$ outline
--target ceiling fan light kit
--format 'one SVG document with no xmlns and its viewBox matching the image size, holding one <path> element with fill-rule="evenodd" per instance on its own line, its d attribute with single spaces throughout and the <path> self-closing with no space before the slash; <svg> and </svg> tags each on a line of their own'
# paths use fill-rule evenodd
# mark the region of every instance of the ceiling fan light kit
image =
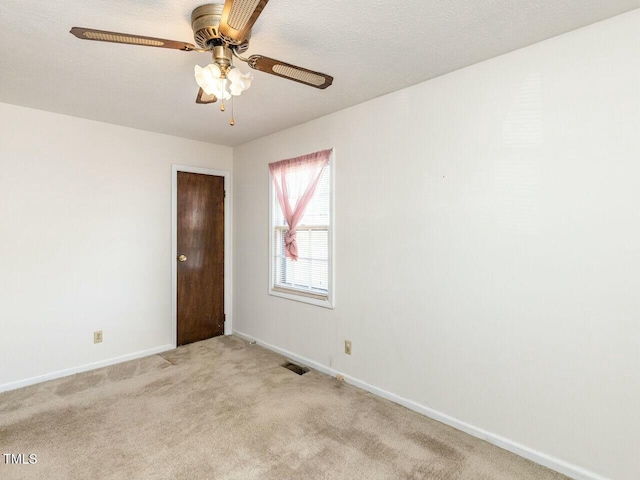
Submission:
<svg viewBox="0 0 640 480">
<path fill-rule="evenodd" d="M 248 64 L 250 68 L 320 89 L 325 89 L 333 83 L 333 77 L 320 72 L 310 70 L 260 55 L 252 55 L 247 58 L 240 55 L 248 50 L 251 36 L 251 29 L 269 0 L 226 0 L 224 4 L 208 4 L 200 6 L 193 10 L 191 17 L 191 23 L 196 45 L 172 40 L 77 27 L 72 28 L 70 33 L 81 39 L 117 43 L 210 53 L 212 57 L 212 63 L 204 67 L 196 65 L 194 69 L 195 81 L 200 86 L 196 99 L 196 104 L 209 104 L 221 100 L 220 111 L 225 111 L 224 101 L 230 99 L 232 103 L 231 125 L 236 124 L 233 115 L 233 98 L 250 88 L 253 78 L 251 73 L 243 73 L 233 65 L 234 57 Z"/>
</svg>

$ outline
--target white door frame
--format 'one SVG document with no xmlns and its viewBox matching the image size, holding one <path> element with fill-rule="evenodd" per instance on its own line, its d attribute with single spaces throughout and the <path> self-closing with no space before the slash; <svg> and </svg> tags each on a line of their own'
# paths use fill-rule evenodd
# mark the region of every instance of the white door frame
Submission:
<svg viewBox="0 0 640 480">
<path fill-rule="evenodd" d="M 172 241 L 171 257 L 172 265 L 171 269 L 172 275 L 172 307 L 171 334 L 173 348 L 177 347 L 177 225 L 177 172 L 193 173 L 224 177 L 225 198 L 224 213 L 225 217 L 224 222 L 224 308 L 226 319 L 224 327 L 224 334 L 229 336 L 232 332 L 232 231 L 231 215 L 232 209 L 232 188 L 231 173 L 227 171 L 173 164 L 172 169 Z"/>
</svg>

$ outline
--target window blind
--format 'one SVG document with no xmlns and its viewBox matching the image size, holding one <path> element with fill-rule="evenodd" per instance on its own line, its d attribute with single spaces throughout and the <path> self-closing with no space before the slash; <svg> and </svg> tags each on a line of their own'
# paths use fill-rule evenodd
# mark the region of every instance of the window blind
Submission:
<svg viewBox="0 0 640 480">
<path fill-rule="evenodd" d="M 289 289 L 325 298 L 328 294 L 329 270 L 329 240 L 331 199 L 330 194 L 331 165 L 328 165 L 323 172 L 313 198 L 308 205 L 304 215 L 296 229 L 297 233 L 298 260 L 294 261 L 285 256 L 285 236 L 288 230 L 287 224 L 275 194 L 272 197 L 273 221 L 272 230 L 274 251 L 272 252 L 273 270 L 273 283 L 275 288 Z M 287 182 L 290 187 L 289 195 L 294 205 L 297 201 L 298 190 L 297 186 L 303 178 L 304 172 L 295 172 L 288 173 Z"/>
</svg>

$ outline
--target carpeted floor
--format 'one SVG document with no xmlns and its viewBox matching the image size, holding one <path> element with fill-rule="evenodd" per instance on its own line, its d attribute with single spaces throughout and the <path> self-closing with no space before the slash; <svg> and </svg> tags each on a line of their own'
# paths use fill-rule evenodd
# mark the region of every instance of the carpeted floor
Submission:
<svg viewBox="0 0 640 480">
<path fill-rule="evenodd" d="M 301 376 L 281 367 L 284 357 L 234 337 L 219 337 L 157 355 L 0 394 L 0 453 L 37 454 L 36 465 L 7 465 L 0 455 L 0 479 L 120 479 L 258 479 L 262 480 L 347 479 L 474 479 L 562 479 L 566 477 L 397 405 L 313 370 Z"/>
</svg>

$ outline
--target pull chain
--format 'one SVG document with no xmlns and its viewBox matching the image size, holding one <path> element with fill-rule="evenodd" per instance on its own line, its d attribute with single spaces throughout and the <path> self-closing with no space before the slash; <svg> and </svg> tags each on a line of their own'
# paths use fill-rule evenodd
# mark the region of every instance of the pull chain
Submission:
<svg viewBox="0 0 640 480">
<path fill-rule="evenodd" d="M 230 125 L 233 126 L 235 125 L 234 114 L 234 103 L 233 94 L 231 97 L 231 114 Z"/>
<path fill-rule="evenodd" d="M 234 126 L 235 125 L 234 114 L 234 102 L 233 95 L 231 95 L 231 113 L 230 126 Z M 230 63 L 232 69 L 233 67 L 234 69 L 234 59 L 232 55 Z"/>
<path fill-rule="evenodd" d="M 225 111 L 224 96 L 224 81 L 221 77 L 220 80 L 220 87 L 221 97 L 222 95 L 220 109 L 223 113 Z"/>
</svg>

